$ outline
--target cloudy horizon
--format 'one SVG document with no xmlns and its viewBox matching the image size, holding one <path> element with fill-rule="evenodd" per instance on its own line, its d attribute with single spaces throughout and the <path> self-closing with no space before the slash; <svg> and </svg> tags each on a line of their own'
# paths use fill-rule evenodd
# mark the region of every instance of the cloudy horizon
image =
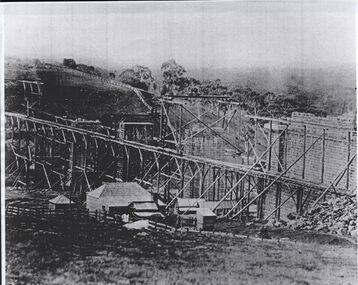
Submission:
<svg viewBox="0 0 358 285">
<path fill-rule="evenodd" d="M 100 62 L 110 68 L 117 66 L 140 64 L 152 68 L 171 58 L 188 68 L 229 68 L 286 67 L 322 68 L 340 65 L 354 65 L 356 60 L 355 41 L 355 5 L 353 1 L 336 1 L 270 2 L 152 2 L 62 3 L 19 3 L 5 4 L 5 56 L 11 56 L 59 60 L 65 57 L 69 57 L 92 64 Z"/>
</svg>

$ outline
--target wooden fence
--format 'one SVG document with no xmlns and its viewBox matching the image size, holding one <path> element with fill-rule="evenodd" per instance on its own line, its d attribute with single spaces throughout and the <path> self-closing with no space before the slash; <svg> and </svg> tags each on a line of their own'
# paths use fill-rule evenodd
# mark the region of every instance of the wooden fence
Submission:
<svg viewBox="0 0 358 285">
<path fill-rule="evenodd" d="M 166 224 L 161 223 L 154 221 L 149 220 L 149 228 L 152 230 L 157 230 L 172 231 L 176 231 L 177 229 Z"/>
<path fill-rule="evenodd" d="M 8 205 L 6 208 L 6 216 L 11 217 L 9 216 L 16 217 L 14 216 L 23 217 L 28 217 L 32 219 L 49 219 L 53 218 L 58 219 L 73 219 L 89 221 L 95 221 L 99 223 L 103 223 L 113 225 L 120 227 L 124 224 L 120 216 L 110 216 L 104 211 L 90 211 L 86 209 L 81 208 L 75 209 L 58 209 L 54 210 L 44 207 L 40 208 L 20 206 L 14 205 Z M 154 221 L 149 220 L 149 230 L 168 231 L 175 231 L 175 228 L 165 224 Z M 134 219 L 130 219 L 131 222 L 135 221 Z"/>
</svg>

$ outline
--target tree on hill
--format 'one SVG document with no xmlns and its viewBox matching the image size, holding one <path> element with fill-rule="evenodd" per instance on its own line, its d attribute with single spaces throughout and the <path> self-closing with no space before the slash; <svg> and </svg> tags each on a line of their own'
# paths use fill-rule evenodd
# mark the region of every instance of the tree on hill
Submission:
<svg viewBox="0 0 358 285">
<path fill-rule="evenodd" d="M 77 65 L 74 59 L 68 58 L 64 58 L 63 61 L 63 65 L 66 67 L 74 69 L 78 66 Z"/>
<path fill-rule="evenodd" d="M 153 78 L 151 70 L 147 67 L 136 65 L 129 69 L 124 70 L 118 77 L 118 80 L 122 82 L 138 88 L 143 89 L 148 91 L 150 88 L 154 89 L 154 78 Z"/>
<path fill-rule="evenodd" d="M 209 80 L 203 81 L 200 87 L 200 94 L 207 95 L 223 95 L 227 94 L 228 87 L 227 89 L 227 87 L 223 85 L 222 81 L 219 79 L 217 79 L 213 81 Z"/>
<path fill-rule="evenodd" d="M 190 95 L 195 96 L 200 96 L 201 82 L 198 80 L 194 78 L 190 77 L 189 79 L 188 77 L 188 87 L 187 87 L 185 92 Z"/>
<path fill-rule="evenodd" d="M 94 72 L 94 66 L 90 66 L 83 64 L 77 64 L 77 65 L 76 69 L 82 72 L 89 73 L 89 74 L 93 74 Z"/>
<path fill-rule="evenodd" d="M 190 84 L 190 80 L 184 75 L 186 71 L 184 67 L 176 63 L 175 59 L 170 59 L 162 64 L 161 69 L 163 75 L 162 94 L 162 95 L 166 94 L 167 95 L 171 94 L 172 95 L 176 94 L 176 93 L 184 91 L 189 85 Z"/>
</svg>

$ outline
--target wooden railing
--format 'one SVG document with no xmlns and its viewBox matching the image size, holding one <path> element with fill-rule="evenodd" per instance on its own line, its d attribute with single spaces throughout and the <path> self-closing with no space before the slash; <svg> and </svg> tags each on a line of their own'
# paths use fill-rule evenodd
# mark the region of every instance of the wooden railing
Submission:
<svg viewBox="0 0 358 285">
<path fill-rule="evenodd" d="M 120 216 L 116 215 L 108 215 L 106 211 L 90 211 L 86 209 L 81 208 L 75 209 L 59 209 L 53 210 L 45 207 L 39 208 L 21 206 L 13 205 L 8 205 L 5 210 L 6 216 L 11 217 L 9 216 L 28 217 L 34 219 L 45 219 L 52 218 L 63 219 L 71 217 L 72 218 L 89 221 L 90 220 L 98 222 L 103 223 L 120 226 L 124 224 Z M 149 230 L 170 231 L 175 231 L 175 228 L 165 224 L 154 221 L 149 220 Z"/>
</svg>

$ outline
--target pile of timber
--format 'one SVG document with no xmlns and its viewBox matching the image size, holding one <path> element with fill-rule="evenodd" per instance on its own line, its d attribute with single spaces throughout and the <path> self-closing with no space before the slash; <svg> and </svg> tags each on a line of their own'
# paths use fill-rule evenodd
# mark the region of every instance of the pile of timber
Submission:
<svg viewBox="0 0 358 285">
<path fill-rule="evenodd" d="M 303 217 L 300 217 L 295 214 L 288 214 L 287 216 L 290 221 L 288 222 L 287 226 L 294 229 L 311 230 L 322 231 L 320 232 L 342 235 L 349 235 L 355 238 L 357 235 L 357 202 L 356 197 L 343 196 L 341 197 L 336 197 L 328 199 L 318 204 Z"/>
</svg>

